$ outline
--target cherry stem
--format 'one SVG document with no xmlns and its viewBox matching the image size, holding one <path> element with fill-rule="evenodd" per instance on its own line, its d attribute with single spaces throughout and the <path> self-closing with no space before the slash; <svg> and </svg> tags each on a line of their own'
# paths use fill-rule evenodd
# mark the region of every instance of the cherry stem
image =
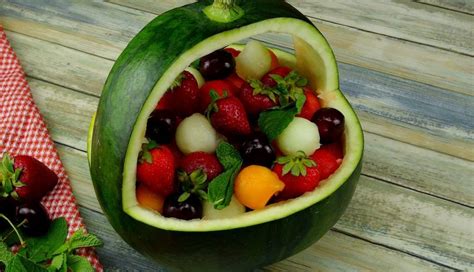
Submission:
<svg viewBox="0 0 474 272">
<path fill-rule="evenodd" d="M 0 213 L 0 217 L 7 221 L 13 229 L 17 236 L 18 236 L 21 246 L 25 245 L 24 244 L 24 239 L 23 241 L 22 237 L 15 226 L 10 220 L 9 218 L 4 215 L 5 214 Z"/>
<path fill-rule="evenodd" d="M 15 232 L 15 230 L 12 230 L 8 233 L 7 233 L 1 241 L 3 242 L 7 240 L 7 239 L 11 234 Z M 17 225 L 16 228 L 19 228 L 24 225 L 27 221 L 27 219 L 25 219 Z"/>
</svg>

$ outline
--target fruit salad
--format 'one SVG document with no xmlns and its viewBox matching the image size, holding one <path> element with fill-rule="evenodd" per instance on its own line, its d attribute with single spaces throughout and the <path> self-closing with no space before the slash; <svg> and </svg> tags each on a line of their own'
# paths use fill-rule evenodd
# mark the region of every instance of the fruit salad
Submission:
<svg viewBox="0 0 474 272">
<path fill-rule="evenodd" d="M 218 50 L 197 60 L 178 76 L 159 102 L 148 120 L 145 136 L 137 164 L 137 175 L 136 198 L 141 206 L 155 211 L 164 216 L 183 220 L 229 218 L 254 210 L 263 209 L 269 205 L 295 198 L 314 190 L 337 170 L 343 158 L 342 138 L 344 134 L 344 115 L 336 109 L 322 107 L 323 102 L 305 77 L 296 70 L 283 64 L 271 49 L 256 41 L 250 41 L 240 50 L 230 47 Z"/>
</svg>

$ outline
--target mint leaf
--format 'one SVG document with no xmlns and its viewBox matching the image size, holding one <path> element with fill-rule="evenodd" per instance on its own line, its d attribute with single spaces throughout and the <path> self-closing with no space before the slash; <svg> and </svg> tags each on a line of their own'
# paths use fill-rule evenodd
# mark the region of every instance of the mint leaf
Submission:
<svg viewBox="0 0 474 272">
<path fill-rule="evenodd" d="M 232 197 L 235 177 L 237 173 L 240 169 L 243 163 L 239 161 L 238 163 L 231 168 L 226 170 L 214 179 L 212 181 L 209 185 L 208 190 L 208 197 L 209 201 L 213 204 L 215 209 L 219 209 L 219 210 L 223 209 L 228 206 L 230 202 Z"/>
<path fill-rule="evenodd" d="M 89 261 L 85 258 L 84 257 L 70 254 L 67 257 L 67 267 L 74 272 L 94 272 L 94 270 Z"/>
<path fill-rule="evenodd" d="M 26 242 L 27 246 L 21 250 L 28 259 L 36 263 L 51 259 L 57 249 L 61 247 L 64 243 L 66 239 L 68 230 L 66 219 L 62 217 L 53 220 L 47 234 L 43 236 L 34 238 L 27 239 Z"/>
<path fill-rule="evenodd" d="M 15 255 L 6 265 L 6 267 L 5 272 L 47 272 L 49 271 L 45 268 L 31 261 L 20 255 Z"/>
<path fill-rule="evenodd" d="M 66 255 L 67 254 L 64 253 L 54 256 L 49 267 L 48 266 L 48 271 L 52 272 L 61 271 L 67 272 Z"/>
<path fill-rule="evenodd" d="M 296 115 L 301 112 L 301 110 L 306 100 L 305 94 L 301 94 L 296 96 L 297 99 L 295 103 L 289 105 L 278 109 L 273 109 L 265 111 L 261 113 L 258 120 L 258 124 L 263 133 L 265 133 L 269 139 L 269 141 L 272 141 L 280 135 L 283 131 L 293 120 Z"/>
<path fill-rule="evenodd" d="M 224 169 L 227 169 L 232 168 L 237 164 L 241 162 L 242 160 L 238 151 L 230 144 L 224 141 L 220 142 L 216 150 L 216 154 L 218 158 L 220 163 L 223 165 Z"/>
<path fill-rule="evenodd" d="M 12 258 L 14 257 L 13 253 L 9 250 L 8 246 L 3 242 L 0 242 L 0 262 L 4 263 L 5 264 L 9 263 Z"/>
<path fill-rule="evenodd" d="M 75 249 L 79 248 L 88 247 L 95 247 L 102 246 L 102 241 L 96 236 L 92 234 L 86 233 L 84 229 L 80 229 L 73 233 L 73 234 L 66 243 L 68 246 L 68 251 L 70 252 Z"/>
</svg>

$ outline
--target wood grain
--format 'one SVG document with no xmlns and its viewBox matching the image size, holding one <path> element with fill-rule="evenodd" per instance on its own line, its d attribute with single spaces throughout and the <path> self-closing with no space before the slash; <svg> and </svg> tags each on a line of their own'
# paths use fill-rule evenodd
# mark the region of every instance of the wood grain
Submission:
<svg viewBox="0 0 474 272">
<path fill-rule="evenodd" d="M 156 16 L 152 14 L 108 3 L 96 2 L 92 3 L 76 1 L 49 1 L 43 4 L 33 5 L 23 1 L 6 1 L 0 8 L 0 22 L 7 29 L 83 51 L 110 59 L 115 59 L 131 38 L 137 32 L 148 22 Z M 428 46 L 401 40 L 324 21 L 313 19 L 315 23 L 329 40 L 336 54 L 338 61 L 356 65 L 459 92 L 473 95 L 474 78 L 470 76 L 474 70 L 473 58 Z M 156 13 L 160 13 L 189 1 L 161 1 L 158 6 L 154 1 L 120 1 L 118 3 Z M 290 41 L 284 40 L 279 35 L 270 35 L 265 39 L 272 43 L 283 44 L 287 47 L 292 45 Z M 61 11 L 68 9 L 67 14 Z M 120 20 L 116 18 L 127 18 Z"/>
<path fill-rule="evenodd" d="M 474 114 L 473 108 L 469 106 L 474 97 L 447 91 L 426 85 L 393 77 L 377 72 L 345 64 L 340 64 L 341 87 L 360 115 L 365 130 L 408 143 L 420 146 L 465 159 L 474 160 L 474 151 L 470 148 L 472 144 L 472 132 L 469 128 L 469 121 Z M 27 74 L 32 77 L 90 94 L 99 95 L 108 72 L 112 65 L 112 61 L 13 32 L 6 32 L 22 63 Z M 432 99 L 431 95 L 438 99 Z"/>
<path fill-rule="evenodd" d="M 435 6 L 461 12 L 470 14 L 474 15 L 474 1 L 468 0 L 416 0 L 416 2 L 427 4 Z"/>
<path fill-rule="evenodd" d="M 335 271 L 364 270 L 383 271 L 396 265 L 400 269 L 404 268 L 408 271 L 417 270 L 417 271 L 444 270 L 444 268 L 397 251 L 392 250 L 339 233 L 331 231 L 319 242 L 305 251 L 289 259 L 265 269 L 263 271 L 322 271 L 331 270 Z M 85 172 L 87 161 L 84 153 L 62 145 L 58 145 L 58 150 L 71 179 L 74 192 L 80 204 L 88 209 L 81 210 L 89 229 L 101 237 L 106 242 L 104 249 L 99 249 L 99 253 L 105 265 L 111 269 L 119 268 L 117 264 L 122 264 L 127 267 L 131 264 L 139 270 L 152 267 L 152 263 L 138 254 L 120 239 L 103 216 L 94 195 L 88 172 Z M 402 260 L 402 264 L 398 264 Z"/>
</svg>

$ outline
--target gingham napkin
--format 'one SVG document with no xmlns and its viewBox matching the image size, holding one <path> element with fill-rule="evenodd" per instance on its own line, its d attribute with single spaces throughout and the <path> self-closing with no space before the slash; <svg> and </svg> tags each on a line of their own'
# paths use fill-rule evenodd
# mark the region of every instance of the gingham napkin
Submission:
<svg viewBox="0 0 474 272">
<path fill-rule="evenodd" d="M 76 230 L 84 226 L 83 220 L 76 205 L 76 201 L 70 186 L 70 182 L 49 135 L 46 126 L 40 113 L 33 100 L 25 75 L 15 54 L 10 46 L 2 27 L 0 25 L 0 155 L 7 151 L 12 155 L 27 155 L 32 156 L 41 161 L 58 175 L 59 181 L 54 190 L 41 201 L 52 218 L 65 217 L 68 223 L 70 236 Z M 79 254 L 86 257 L 97 271 L 104 271 L 93 249 L 81 249 Z"/>
</svg>

